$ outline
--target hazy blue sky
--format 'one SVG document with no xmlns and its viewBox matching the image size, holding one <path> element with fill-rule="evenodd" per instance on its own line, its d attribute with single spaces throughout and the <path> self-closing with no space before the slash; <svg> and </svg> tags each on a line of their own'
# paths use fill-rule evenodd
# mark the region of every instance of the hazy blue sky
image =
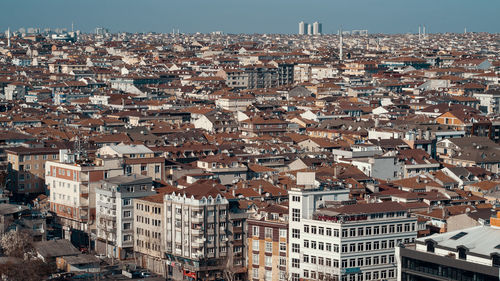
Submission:
<svg viewBox="0 0 500 281">
<path fill-rule="evenodd" d="M 175 28 L 187 33 L 208 32 L 219 30 L 229 33 L 297 33 L 299 21 L 313 22 L 317 20 L 323 23 L 323 33 L 334 33 L 342 23 L 345 30 L 358 29 L 368 29 L 370 33 L 398 33 L 417 32 L 419 24 L 425 24 L 429 32 L 463 32 L 465 26 L 470 31 L 500 32 L 500 0 L 494 0 L 312 0 L 131 0 L 0 0 L 0 30 L 5 30 L 9 25 L 13 30 L 22 27 L 64 27 L 70 29 L 72 20 L 77 28 L 85 32 L 93 31 L 96 26 L 105 27 L 113 31 L 145 32 L 149 31 L 168 32 Z"/>
</svg>

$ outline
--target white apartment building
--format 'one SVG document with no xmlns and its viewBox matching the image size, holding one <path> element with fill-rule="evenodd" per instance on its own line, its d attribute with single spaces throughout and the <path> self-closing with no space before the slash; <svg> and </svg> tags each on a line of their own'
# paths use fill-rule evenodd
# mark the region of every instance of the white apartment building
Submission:
<svg viewBox="0 0 500 281">
<path fill-rule="evenodd" d="M 292 190 L 288 193 L 290 197 L 289 248 L 289 269 L 292 280 L 334 280 L 351 281 L 374 280 L 396 280 L 397 274 L 394 253 L 394 247 L 400 243 L 406 243 L 413 242 L 416 237 L 416 218 L 410 216 L 406 209 L 398 203 L 392 202 L 348 205 L 330 207 L 331 201 L 339 201 L 348 200 L 348 191 L 344 190 L 313 191 L 303 190 Z"/>
<path fill-rule="evenodd" d="M 79 232 L 84 237 L 89 230 L 88 222 L 93 220 L 95 215 L 95 186 L 98 185 L 100 180 L 110 176 L 123 174 L 123 170 L 118 159 L 97 159 L 95 163 L 87 163 L 77 160 L 77 155 L 68 150 L 59 150 L 59 161 L 47 161 L 45 164 L 45 182 L 50 192 L 49 200 L 50 202 L 50 209 L 57 217 L 57 222 L 61 225 L 64 239 L 71 239 L 76 243 L 87 244 L 82 241 L 88 238 L 79 238 L 75 237 L 75 233 Z"/>
<path fill-rule="evenodd" d="M 101 187 L 96 188 L 96 216 L 97 232 L 96 251 L 109 257 L 113 257 L 121 259 L 131 258 L 133 253 L 134 241 L 134 229 L 133 227 L 134 219 L 132 199 L 147 197 L 156 193 L 152 189 L 152 178 L 145 176 L 133 174 L 131 175 L 122 175 L 106 179 L 101 181 Z M 160 224 L 160 220 L 154 223 Z"/>
</svg>

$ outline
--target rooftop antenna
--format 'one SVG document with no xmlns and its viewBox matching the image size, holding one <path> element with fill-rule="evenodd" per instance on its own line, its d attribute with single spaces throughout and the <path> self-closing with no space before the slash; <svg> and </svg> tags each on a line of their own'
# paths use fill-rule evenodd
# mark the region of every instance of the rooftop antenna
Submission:
<svg viewBox="0 0 500 281">
<path fill-rule="evenodd" d="M 9 49 L 11 47 L 10 32 L 10 27 L 8 27 L 7 35 L 8 47 Z"/>
</svg>

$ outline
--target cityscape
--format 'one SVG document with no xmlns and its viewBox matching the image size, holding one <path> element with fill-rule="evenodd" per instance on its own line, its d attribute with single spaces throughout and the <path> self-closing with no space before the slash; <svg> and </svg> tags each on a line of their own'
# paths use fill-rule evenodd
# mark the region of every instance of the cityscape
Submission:
<svg viewBox="0 0 500 281">
<path fill-rule="evenodd" d="M 223 28 L 210 32 L 190 32 L 181 25 L 168 32 L 124 32 L 101 25 L 83 31 L 76 23 L 60 28 L 0 26 L 0 275 L 2 280 L 78 280 L 357 281 L 500 280 L 500 33 L 469 31 L 436 33 L 428 21 L 415 25 L 409 33 L 379 33 L 376 26 L 344 25 L 333 26 L 320 18 L 306 15 L 294 21 L 293 33 L 230 33 Z"/>
</svg>

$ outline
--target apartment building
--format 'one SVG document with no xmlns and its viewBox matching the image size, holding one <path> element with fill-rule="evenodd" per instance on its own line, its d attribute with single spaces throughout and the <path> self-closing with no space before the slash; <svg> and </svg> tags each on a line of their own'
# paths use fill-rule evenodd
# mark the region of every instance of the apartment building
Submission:
<svg viewBox="0 0 500 281">
<path fill-rule="evenodd" d="M 51 148 L 41 148 L 13 147 L 5 150 L 6 156 L 7 154 L 9 181 L 6 186 L 15 194 L 23 196 L 46 193 L 45 182 L 45 165 L 46 161 L 59 160 L 59 149 Z"/>
<path fill-rule="evenodd" d="M 271 205 L 260 210 L 248 219 L 248 243 L 249 247 L 248 256 L 248 280 L 288 280 L 288 212 L 288 207 L 279 205 Z"/>
<path fill-rule="evenodd" d="M 166 265 L 163 256 L 165 247 L 162 235 L 164 229 L 165 217 L 163 200 L 164 194 L 156 194 L 148 197 L 133 199 L 134 215 L 135 219 L 133 224 L 134 232 L 134 250 L 138 257 L 139 265 L 150 270 L 155 273 L 160 275 L 166 278 Z"/>
<path fill-rule="evenodd" d="M 50 210 L 56 215 L 58 224 L 61 226 L 64 238 L 80 244 L 88 245 L 88 236 L 89 228 L 95 228 L 95 224 L 90 224 L 95 218 L 95 190 L 96 186 L 100 186 L 100 180 L 111 177 L 123 174 L 123 170 L 119 159 L 115 158 L 107 158 L 97 159 L 92 163 L 82 161 L 77 159 L 77 154 L 67 150 L 59 150 L 59 161 L 47 161 L 45 167 L 45 183 L 50 192 L 49 200 L 50 202 Z"/>
<path fill-rule="evenodd" d="M 222 185 L 227 185 L 232 184 L 234 180 L 240 180 L 238 179 L 246 180 L 248 167 L 241 163 L 236 157 L 232 157 L 222 154 L 218 154 L 216 155 L 208 156 L 201 159 L 197 161 L 197 167 L 202 169 L 209 173 L 212 173 L 215 177 L 219 179 Z"/>
<path fill-rule="evenodd" d="M 134 220 L 134 207 L 131 201 L 135 198 L 141 198 L 156 194 L 152 189 L 152 178 L 145 176 L 133 174 L 131 175 L 122 175 L 105 179 L 101 181 L 101 186 L 95 190 L 96 194 L 96 218 L 97 232 L 96 251 L 107 256 L 122 259 L 132 258 L 134 247 L 134 230 L 133 226 Z M 152 218 L 149 216 L 143 218 L 155 224 L 161 224 L 161 220 Z"/>
<path fill-rule="evenodd" d="M 273 135 L 278 136 L 283 134 L 287 131 L 288 127 L 288 123 L 285 121 L 277 119 L 273 119 L 265 117 L 264 118 L 258 117 L 247 119 L 240 122 L 240 130 L 244 136 L 253 137 L 265 135 Z"/>
<path fill-rule="evenodd" d="M 108 156 L 109 157 L 118 157 L 123 159 L 124 169 L 124 174 L 138 174 L 148 176 L 158 181 L 165 180 L 165 158 L 159 157 L 155 157 L 154 152 L 150 149 L 143 145 L 128 145 L 121 144 L 117 145 L 104 146 L 98 150 L 98 155 L 102 157 Z"/>
<path fill-rule="evenodd" d="M 214 185 L 194 184 L 180 191 L 165 195 L 164 200 L 165 219 L 164 234 L 165 253 L 167 268 L 167 277 L 173 280 L 215 280 L 222 279 L 230 265 L 229 262 L 228 251 L 230 247 L 228 228 L 229 222 L 229 202 Z"/>
<path fill-rule="evenodd" d="M 499 280 L 500 276 L 500 211 L 495 216 L 490 219 L 491 225 L 478 226 L 459 230 L 441 234 L 435 234 L 431 236 L 419 238 L 412 245 L 402 245 L 396 248 L 396 257 L 398 269 L 398 280 L 407 281 L 427 280 L 431 281 L 438 280 L 481 280 L 488 281 Z"/>
<path fill-rule="evenodd" d="M 410 216 L 406 209 L 398 203 L 391 202 L 345 205 L 341 206 L 327 205 L 334 201 L 347 200 L 348 193 L 344 190 L 324 191 L 313 191 L 291 190 L 289 194 L 291 199 L 290 204 L 290 242 L 289 267 L 292 280 L 343 280 L 347 281 L 366 280 L 396 280 L 396 270 L 394 252 L 394 247 L 399 244 L 413 242 L 417 235 L 416 224 L 416 218 Z"/>
</svg>

